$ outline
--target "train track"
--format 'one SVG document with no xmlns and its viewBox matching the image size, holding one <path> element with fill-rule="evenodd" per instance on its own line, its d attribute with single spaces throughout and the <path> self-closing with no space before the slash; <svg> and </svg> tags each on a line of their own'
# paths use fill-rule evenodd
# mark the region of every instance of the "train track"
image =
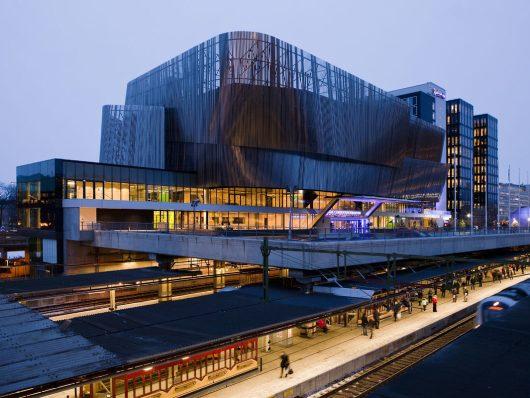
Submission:
<svg viewBox="0 0 530 398">
<path fill-rule="evenodd" d="M 475 316 L 471 315 L 457 322 L 435 334 L 396 353 L 377 362 L 369 367 L 364 369 L 317 393 L 310 396 L 312 398 L 343 398 L 364 397 L 375 390 L 375 389 L 437 351 L 449 344 L 474 328 L 475 322 L 474 323 Z"/>
</svg>

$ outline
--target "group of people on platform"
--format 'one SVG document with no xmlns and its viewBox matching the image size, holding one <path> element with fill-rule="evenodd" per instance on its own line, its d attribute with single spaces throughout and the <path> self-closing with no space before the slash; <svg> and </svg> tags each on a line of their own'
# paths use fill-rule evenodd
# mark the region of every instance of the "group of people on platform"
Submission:
<svg viewBox="0 0 530 398">
<path fill-rule="evenodd" d="M 391 311 L 395 323 L 399 320 L 404 309 L 410 314 L 412 313 L 413 303 L 417 302 L 421 311 L 427 311 L 427 306 L 432 305 L 432 312 L 438 312 L 438 292 L 439 290 L 443 299 L 449 290 L 453 302 L 457 302 L 459 294 L 462 294 L 464 303 L 468 301 L 470 292 L 475 290 L 477 285 L 481 288 L 485 280 L 490 274 L 493 282 L 500 282 L 504 279 L 508 278 L 512 279 L 517 272 L 525 273 L 526 266 L 517 264 L 518 265 L 508 265 L 490 271 L 478 269 L 473 271 L 467 271 L 463 274 L 452 273 L 442 280 L 435 281 L 425 296 L 424 289 L 416 289 L 410 288 L 402 297 L 397 300 L 384 302 L 381 306 L 385 315 Z M 360 321 L 363 335 L 373 338 L 375 329 L 379 329 L 381 316 L 380 308 L 373 306 L 370 314 L 366 309 L 362 314 Z"/>
<path fill-rule="evenodd" d="M 428 305 L 432 305 L 432 312 L 438 312 L 438 289 L 441 294 L 441 298 L 445 298 L 448 291 L 452 294 L 452 302 L 457 302 L 459 294 L 463 293 L 463 301 L 467 303 L 469 296 L 469 290 L 474 291 L 477 285 L 481 288 L 489 273 L 492 281 L 501 283 L 503 279 L 509 278 L 513 279 L 514 275 L 520 271 L 524 276 L 526 268 L 525 265 L 516 264 L 503 266 L 489 271 L 485 269 L 479 269 L 471 271 L 467 271 L 463 274 L 452 273 L 448 275 L 442 280 L 435 281 L 424 296 L 424 288 L 409 288 L 401 298 L 393 300 L 388 300 L 380 305 L 372 305 L 370 313 L 366 308 L 362 314 L 360 320 L 363 335 L 368 336 L 371 340 L 374 336 L 374 330 L 379 329 L 382 316 L 386 318 L 391 311 L 395 323 L 401 318 L 404 308 L 410 314 L 412 314 L 413 308 L 413 303 L 417 302 L 421 311 L 427 311 Z M 286 377 L 293 372 L 290 363 L 288 355 L 283 352 L 280 359 L 281 377 Z M 326 320 L 321 319 L 316 322 L 316 327 L 325 333 L 329 332 Z"/>
</svg>

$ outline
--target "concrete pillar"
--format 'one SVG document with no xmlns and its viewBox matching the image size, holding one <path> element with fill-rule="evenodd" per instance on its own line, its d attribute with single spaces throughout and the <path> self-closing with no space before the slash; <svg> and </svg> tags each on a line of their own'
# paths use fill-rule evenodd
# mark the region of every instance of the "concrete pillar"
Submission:
<svg viewBox="0 0 530 398">
<path fill-rule="evenodd" d="M 260 336 L 258 340 L 259 347 L 262 352 L 269 352 L 271 348 L 271 336 L 269 335 L 263 335 L 265 336 Z"/>
<path fill-rule="evenodd" d="M 216 260 L 215 259 L 213 263 L 214 271 L 214 291 L 216 291 L 225 287 L 225 269 L 224 262 Z"/>
<path fill-rule="evenodd" d="M 159 282 L 159 302 L 171 301 L 172 293 L 172 283 L 166 279 L 164 279 Z"/>
<path fill-rule="evenodd" d="M 293 330 L 294 329 L 290 328 L 272 334 L 271 337 L 271 343 L 273 343 L 283 347 L 288 347 L 293 345 Z"/>
<path fill-rule="evenodd" d="M 110 311 L 112 311 L 116 310 L 117 306 L 116 305 L 116 297 L 115 293 L 116 293 L 115 289 L 111 289 L 109 292 L 109 307 Z"/>
</svg>

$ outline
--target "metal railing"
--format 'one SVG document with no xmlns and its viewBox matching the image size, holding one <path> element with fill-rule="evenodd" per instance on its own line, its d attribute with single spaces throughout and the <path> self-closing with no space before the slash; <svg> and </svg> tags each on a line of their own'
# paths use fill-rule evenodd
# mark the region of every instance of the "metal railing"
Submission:
<svg viewBox="0 0 530 398">
<path fill-rule="evenodd" d="M 465 228 L 455 230 L 451 228 L 433 229 L 411 229 L 407 228 L 385 229 L 376 229 L 361 231 L 324 228 L 315 228 L 311 229 L 292 229 L 292 239 L 297 240 L 382 240 L 412 238 L 429 238 L 478 236 L 489 235 L 503 235 L 523 233 L 528 234 L 530 230 L 521 228 L 510 228 L 472 230 Z M 177 227 L 170 227 L 168 223 L 112 222 L 81 222 L 80 231 L 121 231 L 199 235 L 220 236 L 257 237 L 288 238 L 288 229 L 269 229 L 262 227 L 251 227 L 242 225 L 224 226 L 210 226 L 206 228 L 202 225 L 184 225 Z"/>
</svg>

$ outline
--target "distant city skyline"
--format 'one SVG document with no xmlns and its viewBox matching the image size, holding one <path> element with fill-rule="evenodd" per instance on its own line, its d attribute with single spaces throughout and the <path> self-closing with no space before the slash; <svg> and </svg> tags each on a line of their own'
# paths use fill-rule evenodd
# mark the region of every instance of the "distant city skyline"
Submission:
<svg viewBox="0 0 530 398">
<path fill-rule="evenodd" d="M 404 2 L 380 1 L 369 4 L 341 1 L 327 6 L 315 1 L 271 2 L 258 6 L 242 1 L 217 2 L 127 1 L 104 2 L 32 1 L 3 1 L 0 5 L 0 33 L 4 39 L 0 44 L 0 142 L 2 150 L 0 181 L 13 182 L 17 165 L 54 157 L 93 161 L 98 160 L 102 105 L 122 103 L 126 88 L 124 83 L 218 33 L 237 30 L 259 31 L 278 37 L 314 54 L 387 91 L 431 81 L 447 89 L 447 99 L 461 98 L 474 104 L 476 114 L 489 113 L 499 119 L 499 137 L 500 181 L 507 181 L 507 165 L 511 165 L 512 182 L 517 182 L 519 168 L 521 172 L 521 182 L 525 182 L 530 165 L 525 144 L 530 140 L 530 130 L 526 113 L 526 98 L 530 84 L 530 46 L 526 39 L 530 34 L 530 3 L 520 0 L 506 2 L 486 1 L 447 1 L 443 3 L 417 0 Z"/>
</svg>

